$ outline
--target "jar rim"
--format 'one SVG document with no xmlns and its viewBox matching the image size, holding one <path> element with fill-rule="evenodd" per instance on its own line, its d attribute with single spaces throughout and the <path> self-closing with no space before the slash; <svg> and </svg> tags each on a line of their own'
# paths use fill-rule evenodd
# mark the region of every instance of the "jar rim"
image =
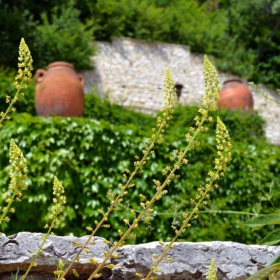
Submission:
<svg viewBox="0 0 280 280">
<path fill-rule="evenodd" d="M 238 82 L 242 83 L 244 82 L 240 79 L 238 78 L 231 78 L 233 79 L 229 79 L 223 82 L 223 85 L 230 82 Z"/>
<path fill-rule="evenodd" d="M 60 66 L 61 67 L 67 67 L 73 69 L 74 69 L 74 65 L 68 62 L 62 61 L 56 61 L 51 63 L 47 66 L 47 70 L 49 70 L 51 68 Z"/>
</svg>

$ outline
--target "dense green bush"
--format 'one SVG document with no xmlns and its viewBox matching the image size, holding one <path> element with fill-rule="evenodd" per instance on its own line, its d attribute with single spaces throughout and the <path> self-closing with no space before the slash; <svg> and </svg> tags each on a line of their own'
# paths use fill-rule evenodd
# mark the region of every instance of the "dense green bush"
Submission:
<svg viewBox="0 0 280 280">
<path fill-rule="evenodd" d="M 149 133 L 149 129 L 155 124 L 155 118 L 145 114 L 134 112 L 114 103 L 110 103 L 107 98 L 102 99 L 95 93 L 91 94 L 85 95 L 85 104 L 84 117 L 98 119 L 98 120 L 102 119 L 117 125 L 121 124 L 134 123 L 141 129 Z M 211 113 L 215 116 L 220 116 L 220 117 L 226 125 L 229 132 L 236 141 L 250 141 L 253 139 L 264 139 L 264 132 L 263 127 L 265 122 L 256 112 L 247 114 L 225 110 L 220 110 L 215 113 Z M 192 106 L 183 106 L 179 105 L 176 109 L 170 126 L 171 134 L 175 131 L 180 130 L 184 127 L 187 128 L 192 122 L 197 113 L 198 107 Z M 215 124 L 211 124 L 211 129 L 215 130 Z"/>
<path fill-rule="evenodd" d="M 18 45 L 22 37 L 24 37 L 30 49 L 34 61 L 33 68 L 36 69 L 45 67 L 50 63 L 54 61 L 61 60 L 67 61 L 74 64 L 77 69 L 85 69 L 92 68 L 92 61 L 88 58 L 95 53 L 95 49 L 91 44 L 94 39 L 93 34 L 93 24 L 92 20 L 87 20 L 83 24 L 79 19 L 80 11 L 74 8 L 74 2 L 70 1 L 60 6 L 55 6 L 46 12 L 42 12 L 34 18 L 32 11 L 28 10 L 28 5 L 10 6 L 8 2 L 4 5 L 0 5 L 0 12 L 2 15 L 0 23 L 1 36 L 0 53 L 1 51 L 0 65 L 7 66 L 13 68 L 17 68 L 14 58 L 18 56 Z"/>
<path fill-rule="evenodd" d="M 0 25 L 1 34 L 0 39 L 0 65 L 12 67 L 16 66 L 13 59 L 17 54 L 18 43 L 21 37 L 25 38 L 35 59 L 35 68 L 43 67 L 53 60 L 66 60 L 75 64 L 77 68 L 91 67 L 89 57 L 92 50 L 88 43 L 94 38 L 99 41 L 110 40 L 112 36 L 123 36 L 153 41 L 159 41 L 189 45 L 193 52 L 210 54 L 215 56 L 217 65 L 221 71 L 237 75 L 274 88 L 279 88 L 279 51 L 280 41 L 279 30 L 280 0 L 273 0 L 222 0 L 218 1 L 204 0 L 121 0 L 73 0 L 69 3 L 65 0 L 36 1 L 28 0 L 16 1 L 2 0 L 0 7 L 1 18 Z"/>
<path fill-rule="evenodd" d="M 109 0 L 98 0 L 96 1 L 84 1 L 85 5 L 80 7 L 80 9 L 84 8 L 84 16 L 95 19 L 95 37 L 99 40 L 110 40 L 112 36 L 121 36 L 130 37 L 152 41 L 158 41 L 183 44 L 189 45 L 194 52 L 209 53 L 215 54 L 223 39 L 227 27 L 225 15 L 224 11 L 215 11 L 211 13 L 206 12 L 205 5 L 199 5 L 196 0 L 175 0 L 169 1 L 166 5 L 158 1 L 144 0 L 123 0 L 119 1 Z"/>
<path fill-rule="evenodd" d="M 134 112 L 130 110 L 125 108 L 122 106 L 115 103 L 111 103 L 107 97 L 103 98 L 99 97 L 98 93 L 94 92 L 85 95 L 85 99 L 84 116 L 85 118 L 89 118 L 108 121 L 109 123 L 119 125 L 125 125 L 131 123 L 136 123 L 140 130 L 146 131 L 154 125 L 155 119 L 154 117 L 138 112 Z"/>
<path fill-rule="evenodd" d="M 89 95 L 93 104 L 87 103 L 86 115 L 92 118 L 47 118 L 33 117 L 27 114 L 21 114 L 5 124 L 0 134 L 1 148 L 0 168 L 4 171 L 0 174 L 1 192 L 8 183 L 8 155 L 9 139 L 13 137 L 28 159 L 29 173 L 29 188 L 22 203 L 16 205 L 16 212 L 13 217 L 13 223 L 3 224 L 1 230 L 8 234 L 24 230 L 41 231 L 46 221 L 47 208 L 51 201 L 53 173 L 59 178 L 65 187 L 68 203 L 61 226 L 55 233 L 82 235 L 86 234 L 85 227 L 93 224 L 98 215 L 97 208 L 106 209 L 108 204 L 106 193 L 111 188 L 116 191 L 119 183 L 123 181 L 122 174 L 126 168 L 132 168 L 135 154 L 140 156 L 144 137 L 150 134 L 152 118 L 141 114 L 125 111 L 127 123 L 124 118 L 117 119 L 125 109 L 97 99 Z M 212 209 L 252 212 L 262 193 L 262 189 L 252 187 L 248 175 L 247 164 L 253 165 L 259 174 L 262 182 L 273 181 L 280 183 L 276 175 L 279 171 L 280 165 L 277 159 L 280 155 L 279 147 L 269 145 L 263 139 L 262 120 L 256 115 L 242 115 L 238 112 L 220 111 L 220 115 L 228 126 L 233 139 L 233 159 L 226 177 L 220 183 L 220 188 L 212 195 L 213 203 L 208 207 Z M 137 242 L 141 242 L 162 239 L 173 234 L 170 224 L 180 219 L 177 213 L 191 208 L 187 202 L 196 192 L 196 187 L 203 183 L 207 173 L 213 167 L 215 136 L 212 129 L 209 133 L 200 136 L 201 145 L 189 155 L 189 166 L 180 169 L 180 177 L 169 188 L 169 195 L 155 207 L 155 221 L 148 225 L 141 225 L 137 231 Z M 168 165 L 173 150 L 184 146 L 184 135 L 192 122 L 198 108 L 188 107 L 178 107 L 171 125 L 165 137 L 165 142 L 155 150 L 155 156 L 147 166 L 145 172 L 135 180 L 136 187 L 128 196 L 124 208 L 109 217 L 113 230 L 100 230 L 98 234 L 109 239 L 116 237 L 116 230 L 123 227 L 122 219 L 127 215 L 129 206 L 139 210 L 139 194 L 143 193 L 149 197 L 153 192 L 152 178 L 162 178 L 161 170 Z M 244 221 L 247 216 L 220 215 L 202 213 L 184 237 L 188 240 L 194 241 L 215 239 L 237 241 L 247 243 L 254 242 L 266 233 L 259 231 L 252 234 L 248 228 L 243 227 L 236 221 L 237 217 Z M 262 213 L 270 212 L 270 206 L 265 204 Z M 277 192 L 274 200 L 280 199 Z"/>
<path fill-rule="evenodd" d="M 245 77 L 257 83 L 262 83 L 273 88 L 279 88 L 280 75 L 278 70 L 280 63 L 279 55 L 280 47 L 280 35 L 279 30 L 280 24 L 279 20 L 280 12 L 280 0 L 249 0 L 245 1 L 241 0 L 223 0 L 218 2 L 220 2 L 219 9 L 224 10 L 228 18 L 228 25 L 226 34 L 224 34 L 226 43 L 219 49 L 218 57 L 220 58 L 218 65 L 221 70 L 227 72 Z"/>
<path fill-rule="evenodd" d="M 92 44 L 93 40 L 93 21 L 88 21 L 84 25 L 79 19 L 80 12 L 74 8 L 70 0 L 70 4 L 54 9 L 49 20 L 47 13 L 42 12 L 41 17 L 42 24 L 36 26 L 35 38 L 30 47 L 35 64 L 34 67 L 38 66 L 43 67 L 54 61 L 66 61 L 74 64 L 77 69 L 89 69 L 93 66 L 90 57 L 94 54 L 95 50 Z"/>
</svg>

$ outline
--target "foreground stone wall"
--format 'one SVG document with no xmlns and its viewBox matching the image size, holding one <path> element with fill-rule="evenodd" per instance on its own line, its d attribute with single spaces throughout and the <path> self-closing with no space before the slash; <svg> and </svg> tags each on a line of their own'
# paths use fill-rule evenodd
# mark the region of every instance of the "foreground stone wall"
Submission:
<svg viewBox="0 0 280 280">
<path fill-rule="evenodd" d="M 159 43 L 152 43 L 126 38 L 113 38 L 112 43 L 96 42 L 98 49 L 97 55 L 91 58 L 95 61 L 95 69 L 92 71 L 83 71 L 82 73 L 86 79 L 85 91 L 88 92 L 92 86 L 99 90 L 101 95 L 108 94 L 111 101 L 147 113 L 152 113 L 157 111 L 163 106 L 163 81 L 166 68 L 170 70 L 176 83 L 183 84 L 182 94 L 179 103 L 191 105 L 201 105 L 204 92 L 203 81 L 203 55 L 198 55 L 192 54 L 187 46 L 175 44 Z M 274 102 L 264 99 L 263 97 L 253 93 L 254 103 L 254 108 L 267 122 L 265 129 L 267 138 L 274 144 L 280 145 L 280 109 Z M 222 73 L 218 73 L 221 83 L 231 78 L 235 76 Z M 280 101 L 280 96 L 264 87 L 270 98 Z"/>
<path fill-rule="evenodd" d="M 172 258 L 172 261 L 163 261 L 159 267 L 161 271 L 158 275 L 158 280 L 201 280 L 205 278 L 208 269 L 213 258 L 216 260 L 217 274 L 219 280 L 241 280 L 246 279 L 260 269 L 268 265 L 278 257 L 280 253 L 280 246 L 271 246 L 247 245 L 231 242 L 215 242 L 205 242 L 193 243 L 189 242 L 175 243 L 173 249 L 169 251 L 167 256 Z M 42 233 L 33 233 L 23 232 L 8 237 L 3 234 L 0 237 L 0 280 L 10 280 L 11 273 L 15 274 L 18 268 L 20 277 L 31 262 L 34 254 L 32 250 L 36 252 L 42 240 Z M 154 242 L 145 244 L 124 246 L 117 251 L 119 258 L 110 260 L 115 264 L 113 270 L 103 269 L 101 280 L 140 280 L 135 275 L 136 271 L 146 276 L 152 264 L 152 254 L 160 255 L 164 248 L 158 242 Z M 53 272 L 56 268 L 59 260 L 62 260 L 67 266 L 81 247 L 73 246 L 73 242 L 85 243 L 86 237 L 79 238 L 72 236 L 64 237 L 54 236 L 50 236 L 43 247 L 43 251 L 39 256 L 36 267 L 32 268 L 30 275 L 27 279 L 40 280 L 54 280 Z M 100 263 L 104 258 L 104 252 L 109 250 L 108 246 L 103 243 L 103 239 L 99 237 L 94 237 L 95 245 L 89 245 L 90 253 L 83 253 L 80 257 L 80 261 L 76 263 L 74 267 L 80 275 L 79 280 L 87 279 L 96 268 L 89 261 L 89 257 L 95 257 Z M 66 280 L 78 279 L 70 273 Z"/>
</svg>

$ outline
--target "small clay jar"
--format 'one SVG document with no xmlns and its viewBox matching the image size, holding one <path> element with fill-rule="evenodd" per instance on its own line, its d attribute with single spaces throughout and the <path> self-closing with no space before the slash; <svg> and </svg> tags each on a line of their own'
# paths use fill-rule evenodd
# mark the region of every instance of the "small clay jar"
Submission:
<svg viewBox="0 0 280 280">
<path fill-rule="evenodd" d="M 245 85 L 244 85 L 242 81 L 238 79 L 234 79 L 226 81 L 225 81 L 221 90 L 219 94 L 220 98 L 218 102 L 218 107 L 221 108 L 226 108 L 232 110 L 238 109 L 242 109 L 244 111 L 249 111 L 253 110 L 253 99 L 252 94 L 249 88 Z"/>
<path fill-rule="evenodd" d="M 84 106 L 84 92 L 83 94 L 84 77 L 76 73 L 73 65 L 69 63 L 61 61 L 55 62 L 48 65 L 47 70 L 40 69 L 36 71 L 35 78 L 36 76 L 36 85 L 35 104 L 37 115 L 46 117 L 51 116 L 66 116 L 70 117 L 74 116 L 82 118 Z"/>
</svg>

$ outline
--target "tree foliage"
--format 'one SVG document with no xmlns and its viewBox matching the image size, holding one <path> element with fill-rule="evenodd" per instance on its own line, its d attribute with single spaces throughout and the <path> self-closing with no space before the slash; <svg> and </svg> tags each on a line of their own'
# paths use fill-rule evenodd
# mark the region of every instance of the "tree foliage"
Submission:
<svg viewBox="0 0 280 280">
<path fill-rule="evenodd" d="M 0 58 L 0 65 L 16 68 L 13 58 L 17 56 L 18 43 L 23 36 L 26 39 L 34 59 L 34 69 L 46 67 L 49 63 L 59 60 L 64 60 L 74 64 L 77 69 L 85 69 L 92 68 L 92 61 L 88 58 L 95 53 L 95 49 L 91 44 L 93 40 L 93 25 L 92 21 L 88 20 L 84 23 L 79 20 L 80 11 L 74 7 L 74 2 L 70 1 L 60 6 L 52 6 L 56 1 L 50 2 L 46 7 L 46 11 L 41 9 L 39 14 L 39 8 L 38 4 L 31 4 L 30 7 L 26 4 L 33 1 L 22 1 L 21 5 L 15 6 L 15 2 L 0 5 L 0 12 L 3 16 L 0 21 L 1 37 L 0 51 L 3 55 Z"/>
<path fill-rule="evenodd" d="M 89 68 L 89 56 L 92 54 L 88 45 L 91 40 L 110 40 L 112 36 L 124 36 L 153 41 L 159 41 L 189 45 L 193 52 L 210 54 L 215 56 L 218 67 L 223 71 L 238 75 L 275 88 L 280 86 L 279 66 L 280 62 L 279 54 L 280 38 L 280 0 L 187 0 L 122 0 L 118 1 L 112 0 L 74 0 L 69 2 L 64 0 L 56 1 L 33 1 L 29 0 L 15 1 L 2 0 L 0 5 L 1 19 L 0 26 L 1 38 L 0 50 L 2 54 L 0 61 L 0 65 L 15 67 L 14 63 L 9 59 L 16 54 L 18 42 L 24 33 L 35 60 L 39 63 L 38 67 L 43 67 L 54 59 L 67 60 L 76 64 L 78 68 Z"/>
</svg>

